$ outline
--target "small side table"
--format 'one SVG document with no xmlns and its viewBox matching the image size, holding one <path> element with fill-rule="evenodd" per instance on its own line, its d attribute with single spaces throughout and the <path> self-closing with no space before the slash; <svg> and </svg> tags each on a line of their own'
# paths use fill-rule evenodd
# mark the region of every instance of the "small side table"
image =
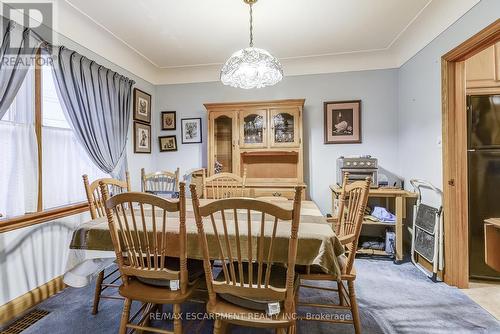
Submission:
<svg viewBox="0 0 500 334">
<path fill-rule="evenodd" d="M 406 198 L 416 198 L 417 194 L 401 189 L 380 187 L 382 188 L 371 188 L 369 192 L 369 198 L 384 198 L 386 201 L 386 207 L 389 207 L 389 201 L 392 197 L 395 202 L 395 212 L 396 220 L 395 224 L 391 223 L 387 223 L 375 222 L 367 220 L 363 221 L 363 225 L 391 226 L 395 227 L 396 241 L 395 260 L 400 262 L 403 258 L 403 227 L 406 216 Z M 342 188 L 336 184 L 330 186 L 332 194 L 332 214 L 336 213 L 336 204 L 335 202 L 339 197 L 342 192 Z M 385 251 L 381 253 L 385 255 Z"/>
</svg>

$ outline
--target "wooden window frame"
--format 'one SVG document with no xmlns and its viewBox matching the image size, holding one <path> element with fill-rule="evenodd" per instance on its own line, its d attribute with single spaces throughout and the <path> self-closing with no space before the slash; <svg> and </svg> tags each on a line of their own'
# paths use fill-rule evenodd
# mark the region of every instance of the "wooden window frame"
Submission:
<svg viewBox="0 0 500 334">
<path fill-rule="evenodd" d="M 37 208 L 37 212 L 41 212 L 43 210 L 42 191 L 42 124 L 43 120 L 42 111 L 42 70 L 40 60 L 41 62 L 41 51 L 42 50 L 38 49 L 35 60 L 35 103 L 35 131 L 37 144 L 38 156 L 38 185 Z"/>
<path fill-rule="evenodd" d="M 88 202 L 79 202 L 81 203 L 72 204 L 63 206 L 56 208 L 45 210 L 39 212 L 27 214 L 7 219 L 0 221 L 0 234 L 6 232 L 12 231 L 18 229 L 53 221 L 53 220 L 78 214 L 88 211 Z"/>
<path fill-rule="evenodd" d="M 34 123 L 38 154 L 38 166 L 37 164 L 38 182 L 37 211 L 33 213 L 29 213 L 22 215 L 5 219 L 0 219 L 0 233 L 8 232 L 13 230 L 48 222 L 60 218 L 78 214 L 88 211 L 88 206 L 87 202 L 73 203 L 59 207 L 43 210 L 42 186 L 43 182 L 42 159 L 42 128 L 43 124 L 42 109 L 42 71 L 41 50 L 39 49 L 36 54 L 34 70 L 34 85 L 35 89 L 34 110 L 35 112 Z"/>
<path fill-rule="evenodd" d="M 466 75 L 465 61 L 469 58 L 494 44 L 500 40 L 500 18 L 449 52 L 442 56 L 442 126 L 443 144 L 444 226 L 444 246 L 445 266 L 444 279 L 445 283 L 462 288 L 468 288 L 469 282 L 469 251 L 468 246 L 469 242 L 468 223 L 467 131 L 466 102 Z"/>
</svg>

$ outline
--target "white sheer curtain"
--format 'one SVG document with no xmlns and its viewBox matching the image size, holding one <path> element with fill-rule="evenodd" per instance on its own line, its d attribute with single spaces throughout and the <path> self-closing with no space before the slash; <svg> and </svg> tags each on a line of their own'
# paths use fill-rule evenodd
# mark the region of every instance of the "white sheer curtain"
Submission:
<svg viewBox="0 0 500 334">
<path fill-rule="evenodd" d="M 46 209 L 86 200 L 82 178 L 82 174 L 87 174 L 91 182 L 98 178 L 109 177 L 92 162 L 77 140 L 65 117 L 56 92 L 50 67 L 44 65 L 42 74 L 43 82 L 43 93 L 42 97 L 43 105 L 42 150 L 42 173 L 43 207 Z"/>
<path fill-rule="evenodd" d="M 85 192 L 83 186 L 82 175 L 87 173 L 90 181 L 104 177 L 110 177 L 101 171 L 91 162 L 86 153 L 78 142 L 72 130 L 68 129 L 52 127 L 43 127 L 42 132 L 43 139 L 42 154 L 42 174 L 43 204 L 44 208 L 51 208 L 71 203 L 74 203 L 86 200 Z"/>
<path fill-rule="evenodd" d="M 37 163 L 38 165 L 36 136 L 34 126 L 34 89 L 33 70 L 29 70 L 27 75 L 16 97 L 0 122 L 0 212 L 4 217 L 10 217 L 36 211 L 37 207 L 38 188 Z"/>
</svg>

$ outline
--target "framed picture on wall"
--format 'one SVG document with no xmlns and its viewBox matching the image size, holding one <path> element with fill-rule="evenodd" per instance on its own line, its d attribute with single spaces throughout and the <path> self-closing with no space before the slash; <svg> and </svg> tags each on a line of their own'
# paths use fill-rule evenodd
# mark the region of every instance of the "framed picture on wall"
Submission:
<svg viewBox="0 0 500 334">
<path fill-rule="evenodd" d="M 189 118 L 185 119 L 181 119 L 182 141 L 183 144 L 200 143 L 202 142 L 202 135 L 201 118 Z"/>
<path fill-rule="evenodd" d="M 145 122 L 149 124 L 151 121 L 151 95 L 136 88 L 134 88 L 133 101 L 134 108 L 133 109 L 133 120 Z"/>
<path fill-rule="evenodd" d="M 324 102 L 324 144 L 330 144 L 355 143 L 361 143 L 361 100 L 355 100 L 351 101 L 336 101 Z"/>
<path fill-rule="evenodd" d="M 151 153 L 151 127 L 149 124 L 145 124 L 140 122 L 134 122 L 134 153 Z"/>
<path fill-rule="evenodd" d="M 177 143 L 175 134 L 170 136 L 160 136 L 159 138 L 160 152 L 177 151 Z"/>
<path fill-rule="evenodd" d="M 176 130 L 176 112 L 174 111 L 162 111 L 161 114 L 161 122 L 162 126 L 161 129 L 164 130 Z"/>
</svg>

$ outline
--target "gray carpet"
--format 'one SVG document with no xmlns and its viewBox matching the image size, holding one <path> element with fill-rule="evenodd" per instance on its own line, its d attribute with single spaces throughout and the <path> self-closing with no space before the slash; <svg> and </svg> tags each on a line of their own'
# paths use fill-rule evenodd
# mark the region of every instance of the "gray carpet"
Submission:
<svg viewBox="0 0 500 334">
<path fill-rule="evenodd" d="M 396 265 L 388 260 L 356 259 L 357 276 L 356 287 L 362 322 L 363 333 L 500 333 L 500 323 L 493 317 L 470 299 L 458 289 L 439 283 L 433 283 L 428 279 L 410 263 Z M 39 305 L 39 308 L 52 312 L 23 333 L 53 333 L 117 333 L 122 303 L 114 300 L 101 300 L 99 313 L 95 317 L 90 314 L 93 292 L 93 285 L 82 289 L 69 288 Z M 299 333 L 354 333 L 352 326 L 311 322 L 299 322 Z M 184 320 L 184 333 L 211 333 L 213 324 L 210 320 Z M 301 301 L 336 300 L 336 296 L 330 296 L 324 291 L 305 289 L 301 291 Z M 183 312 L 203 312 L 204 304 L 189 303 L 183 306 Z M 238 327 L 231 327 L 231 333 L 271 333 L 271 331 L 250 329 Z M 300 308 L 298 313 L 303 314 L 309 312 L 318 314 L 321 310 Z M 171 322 L 164 321 L 156 324 L 170 329 Z M 328 314 L 332 311 L 322 311 Z M 166 311 L 172 310 L 167 307 Z"/>
</svg>

